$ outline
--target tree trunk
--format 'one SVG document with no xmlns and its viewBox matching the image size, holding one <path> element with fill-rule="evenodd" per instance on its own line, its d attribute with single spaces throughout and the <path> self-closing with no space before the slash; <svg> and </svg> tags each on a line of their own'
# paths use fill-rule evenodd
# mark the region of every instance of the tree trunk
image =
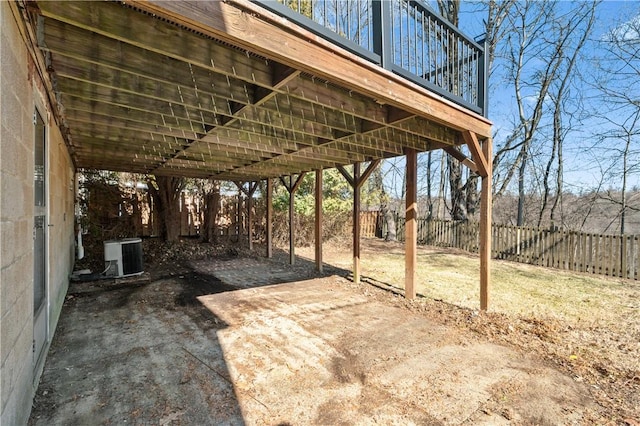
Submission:
<svg viewBox="0 0 640 426">
<path fill-rule="evenodd" d="M 524 150 L 522 162 L 520 164 L 518 175 L 518 195 L 517 218 L 517 226 L 524 226 L 524 204 L 526 195 L 524 182 L 526 170 L 527 160 L 527 152 Z"/>
<path fill-rule="evenodd" d="M 397 230 L 395 217 L 394 212 L 385 207 L 385 211 L 383 213 L 385 221 L 387 225 L 387 233 L 385 237 L 385 241 L 397 241 Z"/>
<path fill-rule="evenodd" d="M 463 189 L 461 171 L 462 173 L 460 162 L 449 155 L 447 161 L 449 168 L 449 179 L 451 195 L 451 216 L 453 220 L 464 220 L 466 217 L 464 209 L 465 195 Z"/>
<path fill-rule="evenodd" d="M 443 219 L 444 217 L 445 207 L 443 207 L 444 202 L 445 198 L 446 174 L 446 170 L 445 157 L 444 151 L 441 151 L 440 166 L 440 178 L 438 195 L 437 202 L 436 214 L 436 218 Z"/>
<path fill-rule="evenodd" d="M 447 162 L 449 169 L 449 180 L 451 195 L 451 216 L 453 220 L 464 220 L 466 217 L 464 205 L 466 198 L 462 181 L 462 171 L 460 162 L 452 157 L 448 157 Z M 454 25 L 458 25 L 459 21 L 460 0 L 438 0 L 437 3 L 441 14 Z M 457 86 L 458 76 L 454 74 L 457 68 L 452 64 L 449 77 L 449 90 L 453 93 L 457 93 L 459 89 Z M 456 51 L 457 46 L 451 39 L 447 40 L 448 46 L 453 46 L 454 51 L 451 60 L 457 57 Z"/>
<path fill-rule="evenodd" d="M 220 187 L 218 182 L 214 181 L 211 188 L 204 193 L 204 209 L 203 230 L 201 236 L 202 241 L 205 242 L 215 243 L 218 239 L 217 217 L 220 209 Z"/>
<path fill-rule="evenodd" d="M 426 175 L 427 185 L 427 220 L 431 220 L 433 216 L 433 208 L 432 185 L 432 181 L 431 177 L 432 167 L 432 151 L 429 151 L 427 155 Z"/>
<path fill-rule="evenodd" d="M 167 241 L 178 241 L 180 234 L 180 226 L 181 222 L 180 209 L 180 195 L 185 185 L 185 178 L 162 176 L 156 176 L 154 180 L 149 179 L 148 184 L 149 190 L 153 198 L 156 209 L 158 213 L 159 229 L 162 238 Z"/>
<path fill-rule="evenodd" d="M 142 236 L 143 232 L 142 215 L 140 209 L 140 204 L 139 197 L 137 192 L 132 192 L 130 201 L 132 206 L 132 219 L 134 231 L 136 236 Z"/>
<path fill-rule="evenodd" d="M 394 215 L 389 209 L 389 197 L 384 186 L 382 171 L 382 161 L 372 173 L 371 180 L 374 187 L 378 192 L 380 197 L 379 201 L 380 207 L 380 213 L 384 224 L 386 224 L 387 231 L 384 237 L 385 241 L 396 241 L 396 227 Z"/>
<path fill-rule="evenodd" d="M 478 183 L 479 176 L 474 172 L 470 171 L 467 181 L 465 185 L 466 193 L 466 208 L 467 218 L 474 216 L 477 210 L 479 204 Z"/>
<path fill-rule="evenodd" d="M 628 159 L 630 147 L 631 139 L 629 135 L 626 140 L 625 148 L 623 154 L 623 169 L 622 182 L 621 195 L 620 218 L 620 234 L 624 234 L 625 232 L 626 211 L 627 207 L 627 199 L 626 197 L 628 172 Z"/>
</svg>

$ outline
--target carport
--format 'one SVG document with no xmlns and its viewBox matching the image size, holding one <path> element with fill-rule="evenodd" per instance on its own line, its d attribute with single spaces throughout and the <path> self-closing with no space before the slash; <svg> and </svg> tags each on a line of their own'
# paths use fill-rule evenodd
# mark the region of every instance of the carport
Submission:
<svg viewBox="0 0 640 426">
<path fill-rule="evenodd" d="M 316 268 L 322 269 L 322 169 L 337 167 L 354 189 L 353 278 L 359 282 L 359 189 L 381 159 L 406 155 L 406 298 L 415 298 L 417 153 L 441 148 L 482 177 L 480 230 L 480 309 L 488 308 L 491 202 L 491 124 L 485 117 L 485 50 L 419 2 L 393 1 L 356 2 L 365 7 L 354 31 L 340 26 L 324 12 L 323 18 L 273 2 L 236 0 L 226 1 L 130 1 L 118 2 L 30 2 L 23 13 L 38 58 L 37 69 L 51 85 L 46 88 L 76 167 L 234 181 L 254 188 L 257 181 L 266 180 L 269 206 L 273 179 L 280 178 L 290 191 L 292 207 L 298 182 L 305 173 L 316 173 Z M 267 231 L 267 256 L 271 255 L 271 233 Z M 290 255 L 293 263 L 295 250 L 291 242 Z M 469 157 L 460 149 L 468 146 Z M 353 164 L 353 174 L 344 168 Z"/>
</svg>

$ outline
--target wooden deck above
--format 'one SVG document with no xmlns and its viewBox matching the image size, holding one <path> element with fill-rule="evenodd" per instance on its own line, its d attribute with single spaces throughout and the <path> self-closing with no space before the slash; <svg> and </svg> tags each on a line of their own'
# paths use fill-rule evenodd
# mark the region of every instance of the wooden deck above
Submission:
<svg viewBox="0 0 640 426">
<path fill-rule="evenodd" d="M 454 147 L 465 144 L 478 151 L 477 141 L 490 137 L 491 126 L 488 120 L 384 68 L 370 62 L 276 14 L 248 1 L 129 1 L 125 3 L 38 1 L 29 13 L 40 50 L 44 53 L 60 107 L 60 118 L 68 129 L 68 142 L 77 167 L 167 175 L 249 181 L 403 155 L 406 149 L 422 151 L 442 148 L 473 167 L 477 166 Z"/>
</svg>

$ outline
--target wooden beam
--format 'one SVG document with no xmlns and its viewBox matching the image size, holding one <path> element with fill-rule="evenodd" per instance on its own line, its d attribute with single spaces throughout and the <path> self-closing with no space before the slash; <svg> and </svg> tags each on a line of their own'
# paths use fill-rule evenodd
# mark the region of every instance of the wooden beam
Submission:
<svg viewBox="0 0 640 426">
<path fill-rule="evenodd" d="M 480 145 L 478 140 L 476 134 L 470 131 L 466 130 L 461 133 L 472 155 L 473 160 L 477 166 L 477 172 L 482 178 L 487 177 L 490 173 L 490 167 L 488 163 L 488 159 Z"/>
<path fill-rule="evenodd" d="M 293 175 L 289 175 L 289 182 L 288 182 L 282 177 L 280 177 L 280 181 L 285 187 L 289 193 L 294 193 L 298 188 L 301 183 L 303 178 L 306 173 L 307 172 L 303 172 L 299 174 L 295 180 L 294 179 Z"/>
<path fill-rule="evenodd" d="M 353 277 L 354 283 L 359 284 L 360 282 L 360 220 L 360 187 L 359 183 L 360 179 L 360 163 L 354 163 L 354 169 L 353 180 L 355 184 L 353 187 L 354 194 L 353 203 Z"/>
<path fill-rule="evenodd" d="M 405 297 L 412 300 L 416 295 L 416 276 L 417 254 L 417 151 L 410 149 L 406 149 L 406 200 L 405 223 Z"/>
<path fill-rule="evenodd" d="M 224 125 L 227 126 L 233 122 L 237 121 L 243 117 L 243 112 L 250 110 L 255 106 L 258 106 L 264 104 L 277 94 L 276 90 L 297 77 L 301 73 L 288 67 L 281 66 L 280 64 L 275 63 L 272 65 L 273 87 L 268 89 L 260 86 L 254 86 L 253 91 L 253 98 L 249 104 L 239 104 L 237 108 L 231 109 L 232 113 L 232 116 L 224 120 Z"/>
<path fill-rule="evenodd" d="M 482 177 L 481 199 L 480 212 L 480 245 L 479 249 L 480 253 L 480 308 L 485 311 L 489 308 L 489 292 L 491 275 L 490 271 L 491 255 L 491 247 L 492 243 L 491 239 L 492 203 L 492 142 L 491 138 L 487 138 L 483 143 L 482 147 L 483 155 L 487 162 L 488 169 L 486 175 Z"/>
<path fill-rule="evenodd" d="M 273 239 L 272 237 L 273 233 L 273 179 L 266 179 L 266 258 L 273 258 L 273 251 L 272 247 Z"/>
<path fill-rule="evenodd" d="M 337 167 L 338 170 L 347 181 L 352 188 L 355 188 L 356 184 L 354 179 L 351 175 L 342 165 L 338 166 Z"/>
<path fill-rule="evenodd" d="M 323 215 L 323 171 L 322 168 L 315 170 L 315 225 L 314 229 L 315 237 L 315 262 L 317 271 L 321 273 L 323 272 L 323 264 L 322 257 L 323 253 L 322 249 L 323 241 L 322 231 Z"/>
<path fill-rule="evenodd" d="M 466 166 L 471 170 L 477 173 L 478 169 L 475 163 L 456 148 L 452 146 L 444 146 L 443 150 Z"/>
<path fill-rule="evenodd" d="M 371 161 L 367 168 L 362 175 L 357 180 L 357 187 L 361 187 L 366 180 L 367 180 L 378 165 L 380 163 L 380 159 L 376 159 L 376 160 Z"/>
</svg>

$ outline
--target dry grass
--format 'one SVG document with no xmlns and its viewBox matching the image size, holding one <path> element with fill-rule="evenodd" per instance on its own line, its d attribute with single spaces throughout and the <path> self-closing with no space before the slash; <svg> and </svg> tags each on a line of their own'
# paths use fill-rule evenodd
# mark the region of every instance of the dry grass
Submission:
<svg viewBox="0 0 640 426">
<path fill-rule="evenodd" d="M 634 281 L 612 279 L 598 276 L 572 273 L 505 261 L 493 261 L 490 295 L 490 311 L 528 316 L 547 317 L 575 322 L 604 325 L 617 323 L 623 318 L 638 317 L 640 285 Z M 455 250 L 420 247 L 418 254 L 418 294 L 470 309 L 479 309 L 479 257 Z M 404 277 L 404 249 L 397 243 L 383 243 L 373 240 L 365 242 L 366 247 L 361 258 L 362 274 L 403 289 Z M 380 244 L 387 246 L 384 250 L 380 248 Z"/>
<path fill-rule="evenodd" d="M 640 286 L 637 282 L 562 271 L 504 261 L 493 261 L 490 294 L 490 313 L 476 316 L 479 305 L 479 257 L 456 250 L 424 247 L 418 247 L 418 293 L 426 297 L 417 301 L 407 302 L 407 306 L 472 329 L 493 340 L 518 347 L 524 351 L 536 353 L 563 369 L 575 379 L 589 384 L 596 399 L 602 408 L 602 418 L 610 418 L 612 424 L 640 424 L 640 405 Z M 377 239 L 363 239 L 361 258 L 362 277 L 402 290 L 404 283 L 404 246 L 400 243 L 387 243 Z M 352 259 L 349 245 L 329 245 L 324 248 L 324 262 L 341 268 L 351 269 Z M 312 247 L 299 250 L 301 255 L 313 258 Z"/>
</svg>

